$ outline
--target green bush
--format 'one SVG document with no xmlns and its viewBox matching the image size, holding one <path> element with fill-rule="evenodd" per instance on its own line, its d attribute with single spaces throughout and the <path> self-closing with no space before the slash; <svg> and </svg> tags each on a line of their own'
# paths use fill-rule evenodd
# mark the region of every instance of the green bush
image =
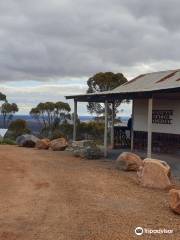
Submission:
<svg viewBox="0 0 180 240">
<path fill-rule="evenodd" d="M 59 128 L 62 134 L 68 139 L 72 139 L 73 135 L 73 125 L 68 123 L 64 123 L 60 125 Z"/>
<path fill-rule="evenodd" d="M 50 128 L 46 128 L 42 129 L 40 137 L 43 138 L 55 139 L 59 138 L 64 137 L 67 139 L 72 139 L 73 131 L 73 125 L 66 122 L 62 124 L 61 124 L 55 128 L 51 129 Z"/>
<path fill-rule="evenodd" d="M 7 139 L 16 140 L 17 137 L 23 134 L 28 134 L 32 132 L 27 128 L 27 124 L 25 120 L 21 119 L 17 119 L 17 120 L 12 121 L 9 126 L 7 133 L 6 133 L 4 138 Z"/>
<path fill-rule="evenodd" d="M 49 138 L 51 140 L 63 137 L 65 137 L 65 136 L 61 131 L 59 127 L 52 129 L 48 128 L 44 128 L 42 129 L 40 134 L 40 138 Z"/>
<path fill-rule="evenodd" d="M 6 138 L 1 140 L 0 139 L 0 144 L 4 145 L 8 144 L 9 145 L 15 145 L 16 143 L 16 142 L 10 139 Z"/>
<path fill-rule="evenodd" d="M 81 122 L 77 127 L 77 137 L 79 140 L 84 139 L 90 139 L 94 140 L 98 143 L 102 143 L 104 134 L 104 124 L 100 122 L 92 121 L 88 122 Z"/>
<path fill-rule="evenodd" d="M 85 139 L 94 140 L 99 144 L 103 143 L 104 135 L 104 123 L 100 122 L 92 121 L 88 122 L 78 122 L 77 125 L 77 140 L 81 140 Z M 41 133 L 41 137 L 49 138 L 50 139 L 54 139 L 62 137 L 64 137 L 69 140 L 70 139 L 72 139 L 73 135 L 73 124 L 70 124 L 66 122 L 67 123 L 60 124 L 59 126 L 52 130 L 47 128 L 42 130 Z"/>
<path fill-rule="evenodd" d="M 52 134 L 50 139 L 52 140 L 55 139 L 63 137 L 67 138 L 66 137 L 61 131 L 59 128 L 55 128 L 57 129 L 53 129 Z"/>
</svg>

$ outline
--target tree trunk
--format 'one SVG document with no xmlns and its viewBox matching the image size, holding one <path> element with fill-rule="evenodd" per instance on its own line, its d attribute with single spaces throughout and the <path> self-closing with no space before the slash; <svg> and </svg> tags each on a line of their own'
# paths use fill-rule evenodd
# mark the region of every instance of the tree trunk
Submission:
<svg viewBox="0 0 180 240">
<path fill-rule="evenodd" d="M 6 114 L 3 114 L 3 125 L 5 129 L 6 127 Z"/>
</svg>

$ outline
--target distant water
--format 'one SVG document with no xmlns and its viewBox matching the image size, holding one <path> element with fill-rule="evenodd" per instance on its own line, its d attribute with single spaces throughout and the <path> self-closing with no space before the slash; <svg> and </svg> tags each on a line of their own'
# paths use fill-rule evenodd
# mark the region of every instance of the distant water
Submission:
<svg viewBox="0 0 180 240">
<path fill-rule="evenodd" d="M 27 121 L 30 120 L 35 120 L 29 115 L 14 115 L 12 120 L 21 119 L 23 119 Z M 0 118 L 1 121 L 3 119 L 1 115 Z"/>
<path fill-rule="evenodd" d="M 86 122 L 94 119 L 95 116 L 79 116 L 80 120 L 84 122 Z M 119 119 L 121 119 L 121 121 L 126 123 L 128 121 L 129 117 L 130 116 L 118 116 Z"/>
<path fill-rule="evenodd" d="M 33 121 L 35 120 L 31 117 L 33 116 L 27 115 L 14 115 L 13 120 L 19 119 L 23 119 L 27 121 Z M 86 122 L 94 119 L 95 116 L 83 115 L 78 117 L 80 118 L 80 120 L 84 122 Z M 129 118 L 129 116 L 119 116 L 119 117 L 122 121 L 123 122 L 127 122 Z M 2 116 L 0 116 L 1 121 L 2 120 Z"/>
<path fill-rule="evenodd" d="M 36 134 L 34 133 L 39 133 L 42 128 L 42 124 L 36 120 L 34 119 L 29 115 L 15 115 L 12 120 L 21 119 L 25 119 L 23 120 L 27 121 L 27 126 L 32 132 L 32 133 Z M 90 116 L 82 115 L 83 116 L 79 116 L 79 117 L 82 122 L 86 122 L 90 121 L 94 119 L 94 116 Z M 122 125 L 127 125 L 127 122 L 129 118 L 128 116 L 122 116 L 124 117 L 120 117 L 121 121 L 122 121 Z M 1 115 L 0 117 L 0 128 L 4 128 L 3 121 L 3 119 Z"/>
</svg>

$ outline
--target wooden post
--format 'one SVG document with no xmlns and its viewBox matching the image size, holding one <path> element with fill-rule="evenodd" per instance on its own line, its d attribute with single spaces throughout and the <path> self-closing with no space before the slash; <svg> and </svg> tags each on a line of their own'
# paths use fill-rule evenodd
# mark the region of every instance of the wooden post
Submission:
<svg viewBox="0 0 180 240">
<path fill-rule="evenodd" d="M 147 148 L 147 157 L 150 158 L 151 158 L 152 148 L 152 112 L 153 104 L 153 100 L 154 99 L 150 98 L 148 100 L 148 127 L 147 131 L 148 129 L 148 133 Z"/>
<path fill-rule="evenodd" d="M 111 132 L 111 144 L 113 150 L 114 148 L 114 121 L 115 109 L 115 105 L 113 101 L 112 106 L 112 119 Z"/>
<path fill-rule="evenodd" d="M 74 112 L 73 127 L 73 141 L 76 141 L 77 127 L 77 100 L 74 99 Z"/>
<path fill-rule="evenodd" d="M 107 139 L 108 125 L 108 102 L 106 99 L 105 104 L 105 118 L 104 133 L 104 157 L 107 157 L 107 149 L 108 145 L 107 147 L 108 143 L 107 145 Z"/>
<path fill-rule="evenodd" d="M 131 151 L 135 150 L 134 149 L 134 100 L 132 100 L 132 116 L 131 127 L 130 131 L 131 141 Z"/>
</svg>

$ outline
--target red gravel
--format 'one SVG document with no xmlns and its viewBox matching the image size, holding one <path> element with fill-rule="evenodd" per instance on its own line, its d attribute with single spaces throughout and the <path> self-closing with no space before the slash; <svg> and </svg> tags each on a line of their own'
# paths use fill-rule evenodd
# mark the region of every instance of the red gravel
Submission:
<svg viewBox="0 0 180 240">
<path fill-rule="evenodd" d="M 135 173 L 129 173 L 116 170 L 113 162 L 101 160 L 92 161 L 75 158 L 64 152 L 54 152 L 46 150 L 41 150 L 21 148 L 14 146 L 0 145 L 0 240 L 119 240 L 137 239 L 134 233 L 135 227 L 139 226 L 154 229 L 165 228 L 174 230 L 174 234 L 170 235 L 150 235 L 146 234 L 138 239 L 180 239 L 180 216 L 173 214 L 168 206 L 168 192 L 142 188 L 137 183 Z"/>
</svg>

